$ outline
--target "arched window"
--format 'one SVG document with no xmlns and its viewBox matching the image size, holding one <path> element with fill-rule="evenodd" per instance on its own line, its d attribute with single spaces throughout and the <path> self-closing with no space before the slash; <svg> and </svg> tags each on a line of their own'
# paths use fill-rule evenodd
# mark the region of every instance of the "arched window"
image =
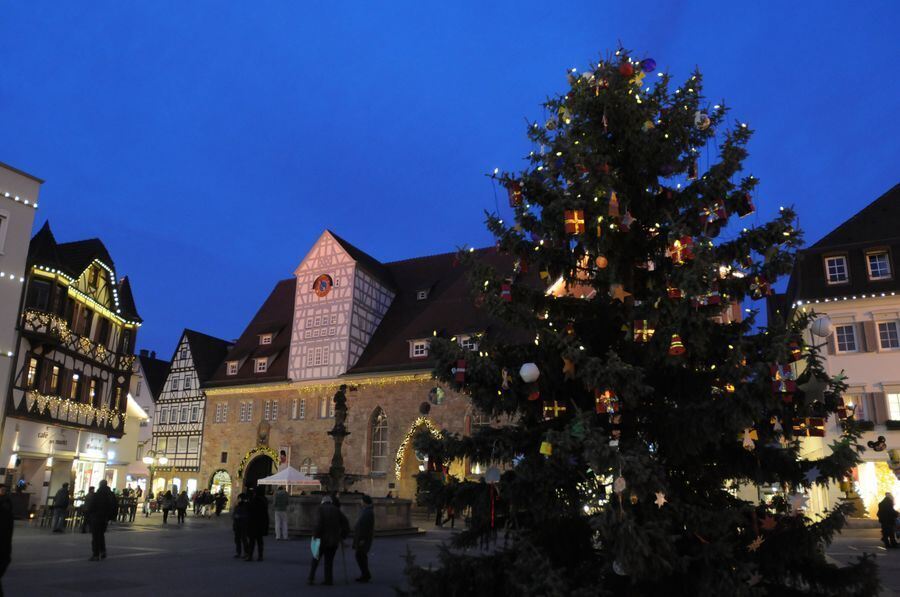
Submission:
<svg viewBox="0 0 900 597">
<path fill-rule="evenodd" d="M 310 476 L 317 473 L 317 465 L 313 462 L 311 458 L 306 458 L 301 462 L 300 472 Z"/>
<path fill-rule="evenodd" d="M 388 448 L 387 425 L 387 418 L 383 410 L 379 406 L 372 415 L 371 424 L 371 473 L 386 473 L 388 464 Z"/>
</svg>

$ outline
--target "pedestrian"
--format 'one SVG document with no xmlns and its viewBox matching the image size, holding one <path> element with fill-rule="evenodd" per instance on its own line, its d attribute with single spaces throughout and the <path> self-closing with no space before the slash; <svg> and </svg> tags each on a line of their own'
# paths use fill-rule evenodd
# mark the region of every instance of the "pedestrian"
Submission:
<svg viewBox="0 0 900 597">
<path fill-rule="evenodd" d="M 90 486 L 87 493 L 84 497 L 81 509 L 82 517 L 81 532 L 82 534 L 86 533 L 90 525 L 89 517 L 87 513 L 87 509 L 95 494 L 95 486 Z"/>
<path fill-rule="evenodd" d="M 176 500 L 177 518 L 177 523 L 180 524 L 184 523 L 186 511 L 189 505 L 189 499 L 186 491 L 183 490 L 178 496 Z"/>
<path fill-rule="evenodd" d="M 243 557 L 244 548 L 247 537 L 247 531 L 249 515 L 249 507 L 248 496 L 244 493 L 238 494 L 238 501 L 232 514 L 234 538 L 236 551 L 235 558 L 239 558 Z"/>
<path fill-rule="evenodd" d="M 208 489 L 205 489 L 201 496 L 201 512 L 203 517 L 210 518 L 211 512 L 212 497 Z"/>
<path fill-rule="evenodd" d="M 283 486 L 279 486 L 274 496 L 275 536 L 276 540 L 288 540 L 288 529 L 287 512 L 289 501 L 289 497 Z"/>
<path fill-rule="evenodd" d="M 882 540 L 886 548 L 897 548 L 898 544 L 895 536 L 896 528 L 896 521 L 898 514 L 894 508 L 894 502 L 892 494 L 888 492 L 878 506 L 877 517 L 881 527 Z"/>
<path fill-rule="evenodd" d="M 151 503 L 154 499 L 154 494 L 152 490 L 153 489 L 149 489 L 145 497 L 143 507 L 144 516 L 149 517 L 151 510 Z"/>
<path fill-rule="evenodd" d="M 11 561 L 12 538 L 14 525 L 13 518 L 13 509 L 12 502 L 7 493 L 7 486 L 4 484 L 0 484 L 0 578 L 1 580 Z M 0 595 L 2 595 L 2 587 L 0 587 Z"/>
<path fill-rule="evenodd" d="M 200 502 L 201 490 L 195 490 L 192 495 L 191 500 L 192 502 L 193 512 L 195 516 L 199 515 Z"/>
<path fill-rule="evenodd" d="M 225 494 L 223 489 L 220 489 L 215 498 L 215 512 L 217 517 L 219 517 L 224 508 L 227 503 L 228 499 Z"/>
<path fill-rule="evenodd" d="M 62 484 L 61 488 L 55 493 L 53 504 L 52 532 L 56 533 L 60 533 L 64 532 L 65 521 L 70 501 L 68 489 L 69 485 L 67 482 Z"/>
<path fill-rule="evenodd" d="M 362 497 L 363 506 L 354 528 L 354 533 L 352 546 L 355 553 L 355 557 L 361 573 L 360 577 L 356 579 L 356 582 L 367 583 L 371 578 L 368 563 L 368 553 L 371 547 L 374 536 L 374 512 L 372 500 L 370 496 L 364 494 Z"/>
<path fill-rule="evenodd" d="M 318 557 L 312 559 L 308 583 L 311 585 L 315 583 L 315 575 L 320 560 L 324 558 L 324 585 L 333 585 L 333 563 L 336 552 L 344 537 L 349 534 L 349 524 L 347 519 L 338 507 L 334 505 L 332 497 L 326 495 L 322 500 L 318 510 L 312 538 L 320 540 Z"/>
<path fill-rule="evenodd" d="M 91 542 L 92 554 L 90 561 L 98 561 L 106 558 L 105 534 L 109 520 L 115 520 L 117 513 L 117 504 L 115 496 L 109 488 L 106 479 L 99 481 L 97 490 L 87 504 L 87 513 L 91 530 L 92 538 Z"/>
<path fill-rule="evenodd" d="M 169 513 L 175 507 L 174 500 L 171 490 L 167 490 L 162 499 L 163 519 L 163 523 L 167 525 L 167 521 Z"/>
<path fill-rule="evenodd" d="M 247 534 L 245 543 L 246 561 L 253 561 L 253 556 L 254 546 L 258 547 L 258 554 L 257 561 L 263 561 L 263 538 L 268 532 L 269 523 L 268 508 L 268 502 L 265 496 L 265 491 L 263 487 L 258 487 L 252 492 L 248 506 L 248 515 Z"/>
</svg>

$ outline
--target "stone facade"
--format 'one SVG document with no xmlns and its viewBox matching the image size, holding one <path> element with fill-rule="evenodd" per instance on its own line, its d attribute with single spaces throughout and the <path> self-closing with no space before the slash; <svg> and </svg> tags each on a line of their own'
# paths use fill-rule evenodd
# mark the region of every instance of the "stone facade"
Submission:
<svg viewBox="0 0 900 597">
<path fill-rule="evenodd" d="M 206 426 L 201 461 L 201 478 L 209 484 L 215 471 L 226 470 L 236 488 L 242 485 L 241 471 L 256 457 L 265 457 L 264 453 L 244 459 L 250 451 L 262 444 L 275 453 L 288 448 L 290 465 L 304 472 L 327 472 L 333 453 L 333 441 L 327 433 L 333 426 L 333 410 L 319 405 L 329 403 L 339 383 L 354 384 L 353 378 L 313 385 L 294 382 L 268 386 L 253 386 L 208 390 Z M 399 480 L 396 473 L 396 460 L 402 444 L 417 421 L 424 416 L 435 428 L 461 434 L 468 432 L 470 425 L 470 402 L 467 397 L 445 387 L 445 400 L 439 405 L 431 405 L 427 415 L 421 414 L 420 405 L 428 400 L 429 391 L 437 384 L 425 373 L 360 379 L 356 391 L 347 391 L 349 410 L 347 424 L 350 434 L 344 443 L 343 456 L 347 473 L 362 477 L 350 488 L 383 497 L 389 490 L 397 497 L 413 497 L 419 462 L 408 445 L 403 451 Z M 373 416 L 380 407 L 387 419 L 387 456 L 385 471 L 372 471 L 372 434 Z M 240 421 L 241 403 L 253 403 L 252 415 L 248 420 Z M 213 412 L 221 404 L 227 404 L 227 417 L 217 424 Z M 279 402 L 277 419 L 271 420 L 273 401 Z M 299 406 L 300 400 L 305 400 L 302 419 Z M 260 437 L 260 429 L 268 431 L 266 438 Z M 227 453 L 226 462 L 222 462 L 223 453 Z M 270 420 L 264 419 L 268 411 Z"/>
</svg>

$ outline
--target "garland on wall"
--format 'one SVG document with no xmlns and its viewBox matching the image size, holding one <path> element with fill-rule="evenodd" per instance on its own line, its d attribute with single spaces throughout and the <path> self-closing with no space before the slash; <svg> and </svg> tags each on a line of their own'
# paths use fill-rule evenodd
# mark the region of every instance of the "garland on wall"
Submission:
<svg viewBox="0 0 900 597">
<path fill-rule="evenodd" d="M 412 437 L 423 424 L 435 438 L 440 438 L 441 433 L 431 421 L 425 417 L 419 417 L 412 425 L 400 445 L 395 460 L 395 478 L 399 481 L 401 477 L 401 472 L 406 448 Z"/>
<path fill-rule="evenodd" d="M 71 420 L 71 414 L 75 414 L 80 421 L 87 421 L 83 424 L 89 424 L 95 417 L 99 425 L 111 424 L 114 428 L 119 426 L 122 415 L 119 411 L 105 407 L 97 408 L 91 405 L 56 396 L 45 395 L 35 391 L 26 393 L 26 409 L 31 410 L 36 403 L 39 414 L 48 411 L 52 419 L 63 420 Z"/>
</svg>

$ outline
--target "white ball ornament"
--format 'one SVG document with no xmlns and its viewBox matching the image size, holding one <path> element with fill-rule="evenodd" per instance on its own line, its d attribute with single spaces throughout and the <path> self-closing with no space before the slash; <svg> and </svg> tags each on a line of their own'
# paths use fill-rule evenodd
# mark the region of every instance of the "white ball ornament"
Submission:
<svg viewBox="0 0 900 597">
<path fill-rule="evenodd" d="M 822 316 L 815 320 L 811 325 L 810 330 L 813 335 L 821 338 L 825 338 L 831 335 L 833 328 L 830 318 L 826 316 Z"/>
<path fill-rule="evenodd" d="M 529 383 L 535 382 L 539 378 L 540 372 L 536 364 L 534 363 L 524 363 L 521 367 L 519 372 L 520 376 L 524 382 Z"/>
<path fill-rule="evenodd" d="M 711 125 L 711 120 L 708 115 L 700 111 L 696 111 L 694 115 L 694 124 L 696 128 L 702 131 L 707 129 Z"/>
</svg>

